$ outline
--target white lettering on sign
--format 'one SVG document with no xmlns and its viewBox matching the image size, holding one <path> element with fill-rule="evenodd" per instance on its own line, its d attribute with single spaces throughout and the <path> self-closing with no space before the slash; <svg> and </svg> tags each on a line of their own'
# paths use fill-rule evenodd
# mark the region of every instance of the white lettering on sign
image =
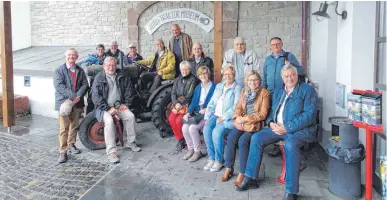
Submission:
<svg viewBox="0 0 387 200">
<path fill-rule="evenodd" d="M 169 22 L 181 20 L 192 22 L 200 27 L 205 31 L 209 33 L 213 28 L 214 24 L 212 19 L 206 15 L 196 10 L 184 8 L 179 8 L 181 9 L 174 9 L 166 10 L 158 14 L 151 19 L 145 26 L 145 28 L 150 35 L 151 35 L 162 25 Z"/>
</svg>

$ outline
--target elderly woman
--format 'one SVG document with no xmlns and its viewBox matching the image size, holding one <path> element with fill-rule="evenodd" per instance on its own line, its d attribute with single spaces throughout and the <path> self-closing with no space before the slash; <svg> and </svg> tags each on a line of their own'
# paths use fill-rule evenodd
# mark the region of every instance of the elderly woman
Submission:
<svg viewBox="0 0 387 200">
<path fill-rule="evenodd" d="M 206 57 L 203 52 L 203 49 L 201 44 L 197 42 L 196 41 L 193 45 L 192 49 L 193 55 L 187 60 L 190 62 L 191 66 L 191 70 L 194 75 L 197 74 L 197 69 L 198 71 L 199 67 L 204 65 L 208 67 L 210 71 L 209 77 L 212 82 L 214 79 L 214 65 L 213 61 L 210 57 Z"/>
<path fill-rule="evenodd" d="M 236 83 L 242 86 L 243 88 L 244 84 L 244 80 L 245 74 L 252 71 L 259 72 L 259 66 L 260 60 L 257 55 L 253 50 L 246 49 L 246 43 L 244 38 L 240 37 L 236 37 L 234 40 L 233 49 L 229 49 L 224 53 L 224 57 L 222 67 L 223 68 L 228 64 L 232 64 L 235 68 L 236 73 L 235 78 Z"/>
<path fill-rule="evenodd" d="M 234 66 L 228 65 L 223 68 L 223 77 L 224 81 L 218 84 L 215 89 L 214 94 L 208 106 L 205 114 L 204 119 L 207 120 L 203 132 L 204 138 L 206 143 L 209 160 L 208 161 L 204 168 L 205 172 L 209 170 L 213 172 L 217 172 L 223 168 L 223 151 L 224 141 L 223 136 L 233 128 L 232 119 L 235 109 L 237 103 L 241 92 L 241 87 L 235 81 L 235 71 Z"/>
<path fill-rule="evenodd" d="M 201 66 L 197 71 L 197 75 L 201 82 L 195 89 L 192 101 L 188 108 L 188 112 L 183 117 L 184 121 L 189 122 L 188 118 L 193 115 L 197 120 L 201 120 L 196 123 L 191 124 L 187 123 L 184 124 L 182 129 L 184 137 L 188 147 L 188 152 L 184 155 L 183 159 L 193 163 L 202 157 L 201 148 L 201 139 L 199 133 L 199 131 L 203 128 L 205 123 L 204 119 L 204 115 L 208 104 L 210 100 L 213 95 L 216 85 L 209 80 L 210 72 L 209 68 L 206 66 Z"/>
<path fill-rule="evenodd" d="M 104 52 L 105 48 L 103 44 L 98 44 L 96 48 L 97 53 L 88 55 L 87 59 L 82 63 L 82 66 L 97 65 L 103 65 L 104 59 L 106 58 L 106 54 Z"/>
<path fill-rule="evenodd" d="M 283 200 L 292 200 L 297 199 L 297 194 L 299 190 L 299 178 L 301 159 L 301 154 L 300 147 L 306 142 L 314 142 L 316 138 L 317 127 L 316 123 L 317 105 L 317 94 L 313 87 L 305 83 L 298 81 L 297 69 L 293 66 L 289 65 L 285 65 L 280 72 L 285 86 L 274 90 L 272 97 L 272 105 L 270 113 L 266 121 L 268 126 L 258 132 L 253 134 L 251 141 L 247 164 L 242 183 L 235 186 L 237 191 L 249 189 L 251 186 L 257 187 L 257 180 L 262 158 L 263 151 L 266 146 L 281 140 L 285 141 L 284 150 L 285 148 L 286 172 L 286 179 L 285 192 Z"/>
<path fill-rule="evenodd" d="M 242 89 L 241 96 L 237 104 L 233 118 L 234 129 L 228 134 L 225 158 L 225 163 L 226 169 L 224 174 L 221 178 L 221 181 L 228 181 L 233 174 L 234 170 L 235 157 L 237 144 L 239 148 L 239 159 L 240 161 L 239 174 L 237 179 L 234 183 L 234 185 L 242 183 L 243 176 L 246 166 L 247 158 L 249 149 L 249 145 L 252 134 L 262 129 L 270 108 L 270 93 L 264 88 L 260 88 L 261 78 L 258 72 L 249 72 L 245 78 L 245 88 Z"/>
<path fill-rule="evenodd" d="M 177 141 L 176 150 L 180 151 L 185 147 L 185 143 L 184 138 L 182 131 L 182 127 L 183 125 L 181 119 L 186 113 L 189 105 L 192 99 L 197 80 L 195 76 L 191 73 L 190 69 L 190 65 L 188 61 L 184 61 L 180 63 L 180 67 L 181 75 L 177 78 L 174 81 L 171 94 L 172 104 L 173 104 L 172 111 L 169 116 L 168 119 L 174 134 Z"/>
</svg>

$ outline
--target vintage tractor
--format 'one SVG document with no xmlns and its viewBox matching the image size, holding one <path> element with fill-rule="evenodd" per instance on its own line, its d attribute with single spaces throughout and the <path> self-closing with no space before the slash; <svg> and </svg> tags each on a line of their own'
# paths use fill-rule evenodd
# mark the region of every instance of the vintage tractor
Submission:
<svg viewBox="0 0 387 200">
<path fill-rule="evenodd" d="M 168 116 L 170 112 L 169 107 L 171 104 L 171 93 L 173 82 L 172 80 L 163 81 L 157 89 L 151 93 L 147 92 L 147 90 L 142 89 L 140 85 L 141 78 L 141 74 L 150 70 L 148 67 L 137 64 L 126 65 L 122 71 L 123 73 L 131 79 L 133 90 L 133 100 L 129 108 L 135 116 L 137 122 L 142 122 L 151 120 L 159 131 L 160 136 L 163 138 L 172 131 L 168 121 Z M 104 126 L 103 122 L 98 122 L 95 117 L 94 112 L 94 105 L 91 98 L 91 89 L 86 94 L 84 118 L 80 124 L 78 134 L 83 145 L 87 148 L 93 150 L 105 148 L 104 133 Z M 84 67 L 90 87 L 92 86 L 94 78 L 99 72 L 103 70 L 103 66 L 99 65 L 93 65 Z"/>
</svg>

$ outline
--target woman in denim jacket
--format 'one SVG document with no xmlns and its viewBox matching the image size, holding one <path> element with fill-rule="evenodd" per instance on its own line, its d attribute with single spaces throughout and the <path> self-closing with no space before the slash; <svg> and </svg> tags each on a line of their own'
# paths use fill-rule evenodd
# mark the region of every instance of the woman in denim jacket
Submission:
<svg viewBox="0 0 387 200">
<path fill-rule="evenodd" d="M 233 127 L 232 121 L 232 117 L 234 113 L 236 105 L 240 96 L 241 88 L 235 81 L 235 71 L 234 67 L 229 64 L 223 68 L 223 81 L 216 86 L 213 97 L 211 99 L 206 111 L 204 118 L 206 121 L 203 132 L 204 138 L 206 143 L 209 160 L 208 161 L 204 168 L 205 171 L 209 171 L 216 172 L 223 168 L 223 156 L 224 134 L 230 131 Z"/>
</svg>

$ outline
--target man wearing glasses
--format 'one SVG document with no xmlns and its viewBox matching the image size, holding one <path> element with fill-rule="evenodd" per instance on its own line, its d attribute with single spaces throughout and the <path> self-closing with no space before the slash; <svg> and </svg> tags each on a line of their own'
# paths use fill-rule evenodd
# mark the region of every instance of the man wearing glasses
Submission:
<svg viewBox="0 0 387 200">
<path fill-rule="evenodd" d="M 281 38 L 277 37 L 273 37 L 270 41 L 270 48 L 272 53 L 268 55 L 265 59 L 262 80 L 262 87 L 266 89 L 271 92 L 275 89 L 285 87 L 281 75 L 281 71 L 285 64 L 285 60 L 289 60 L 290 64 L 297 68 L 297 74 L 304 74 L 304 70 L 299 63 L 294 55 L 290 52 L 286 52 L 282 49 L 283 45 Z M 268 153 L 269 156 L 274 157 L 280 155 L 279 147 L 275 145 L 272 151 Z"/>
</svg>

